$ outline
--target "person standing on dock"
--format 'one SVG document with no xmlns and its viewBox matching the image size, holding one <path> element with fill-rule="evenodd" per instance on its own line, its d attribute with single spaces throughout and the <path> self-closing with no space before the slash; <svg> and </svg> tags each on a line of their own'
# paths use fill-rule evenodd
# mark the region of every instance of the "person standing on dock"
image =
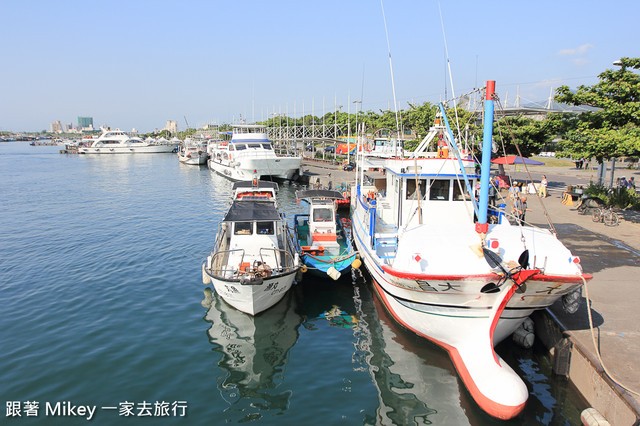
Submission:
<svg viewBox="0 0 640 426">
<path fill-rule="evenodd" d="M 542 198 L 546 198 L 547 196 L 547 191 L 548 181 L 546 177 L 546 175 L 543 175 L 540 183 L 539 194 L 540 197 Z"/>
<path fill-rule="evenodd" d="M 531 211 L 527 207 L 527 199 L 526 195 L 521 197 L 517 197 L 514 204 L 513 208 L 513 212 L 519 225 L 524 225 L 525 219 L 526 211 Z"/>
</svg>

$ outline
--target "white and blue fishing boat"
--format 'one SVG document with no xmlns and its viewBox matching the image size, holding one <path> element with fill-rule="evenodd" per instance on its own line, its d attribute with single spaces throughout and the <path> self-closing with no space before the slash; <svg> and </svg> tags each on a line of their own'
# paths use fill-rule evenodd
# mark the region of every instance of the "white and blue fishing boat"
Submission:
<svg viewBox="0 0 640 426">
<path fill-rule="evenodd" d="M 337 212 L 336 201 L 344 199 L 343 195 L 339 192 L 334 190 L 311 189 L 296 191 L 296 200 L 306 202 L 309 206 L 309 213 L 294 215 L 294 229 L 299 248 L 300 257 L 310 272 L 319 275 L 328 275 L 336 281 L 344 273 L 350 271 L 352 265 L 357 268 L 361 265 L 351 242 L 351 224 L 348 218 L 340 216 Z"/>
<path fill-rule="evenodd" d="M 205 285 L 211 283 L 216 291 L 228 304 L 245 313 L 255 315 L 271 307 L 281 300 L 294 283 L 295 276 L 300 266 L 299 256 L 283 214 L 279 212 L 276 200 L 276 194 L 278 187 L 277 183 L 255 180 L 236 182 L 233 187 L 233 202 L 222 222 L 220 223 L 213 250 L 201 268 Z"/>
<path fill-rule="evenodd" d="M 502 215 L 500 223 L 488 223 L 488 204 L 492 135 L 494 82 L 488 82 L 486 88 L 484 141 L 480 176 L 475 171 L 475 163 L 454 138 L 446 117 L 444 106 L 440 106 L 442 116 L 414 152 L 375 160 L 375 167 L 382 167 L 385 172 L 366 178 L 365 169 L 372 163 L 364 150 L 358 150 L 356 184 L 352 189 L 352 222 L 355 245 L 371 277 L 375 292 L 394 319 L 407 328 L 439 345 L 447 351 L 468 391 L 481 408 L 491 415 L 503 419 L 513 418 L 523 410 L 529 393 L 523 381 L 494 351 L 494 346 L 514 332 L 532 312 L 549 306 L 561 298 L 572 299 L 591 276 L 583 273 L 579 260 L 549 230 L 511 223 Z M 474 196 L 480 182 L 479 203 Z"/>
</svg>

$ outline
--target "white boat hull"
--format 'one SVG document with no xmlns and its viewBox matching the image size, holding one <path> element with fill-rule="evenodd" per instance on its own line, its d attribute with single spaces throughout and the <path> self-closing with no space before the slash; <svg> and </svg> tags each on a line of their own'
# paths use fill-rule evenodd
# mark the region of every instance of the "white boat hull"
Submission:
<svg viewBox="0 0 640 426">
<path fill-rule="evenodd" d="M 264 278 L 259 284 L 243 283 L 237 280 L 225 280 L 212 276 L 211 282 L 217 294 L 228 304 L 241 311 L 251 315 L 255 315 L 270 308 L 280 301 L 292 286 L 294 281 L 296 271 L 295 270 L 287 274 L 275 276 L 268 278 Z"/>
<path fill-rule="evenodd" d="M 174 151 L 176 147 L 171 145 L 156 145 L 152 146 L 128 147 L 91 147 L 79 148 L 78 151 L 81 154 L 130 154 L 153 153 L 170 153 Z"/>
<path fill-rule="evenodd" d="M 300 173 L 301 157 L 284 157 L 262 158 L 257 157 L 255 158 L 244 158 L 238 161 L 230 161 L 211 159 L 209 161 L 209 168 L 217 173 L 234 181 L 250 180 L 254 178 L 263 179 L 270 177 L 283 180 L 290 180 Z"/>
<path fill-rule="evenodd" d="M 208 163 L 207 162 L 208 155 L 205 151 L 200 153 L 196 152 L 195 153 L 191 153 L 187 155 L 178 154 L 178 158 L 181 163 L 191 165 L 200 165 Z"/>
<path fill-rule="evenodd" d="M 374 235 L 377 244 L 373 244 L 369 228 L 371 219 L 354 192 L 351 199 L 355 199 L 352 222 L 354 240 L 365 266 L 372 277 L 376 293 L 392 316 L 405 327 L 443 347 L 449 354 L 465 385 L 480 407 L 493 416 L 505 419 L 514 417 L 523 409 L 528 397 L 528 391 L 523 381 L 494 351 L 493 346 L 510 335 L 535 310 L 548 306 L 560 297 L 577 289 L 582 283 L 581 271 L 578 265 L 572 263 L 571 253 L 548 232 L 501 225 L 492 225 L 486 237 L 500 242 L 499 252 L 504 259 L 517 259 L 523 247 L 520 235 L 525 238 L 527 248 L 534 253 L 532 269 L 546 267 L 546 273 L 537 272 L 520 286 L 494 272 L 482 255 L 470 248 L 479 240 L 472 223 L 452 226 L 432 225 L 417 225 L 398 235 L 397 246 L 390 250 L 378 242 L 379 232 Z M 495 292 L 486 292 L 493 285 Z"/>
</svg>

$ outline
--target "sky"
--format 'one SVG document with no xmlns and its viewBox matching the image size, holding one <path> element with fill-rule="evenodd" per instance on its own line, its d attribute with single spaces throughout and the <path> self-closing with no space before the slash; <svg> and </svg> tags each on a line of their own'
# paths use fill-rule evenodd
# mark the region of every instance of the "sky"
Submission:
<svg viewBox="0 0 640 426">
<path fill-rule="evenodd" d="M 518 92 L 521 104 L 548 99 L 551 90 L 565 84 L 573 88 L 597 83 L 599 73 L 616 67 L 612 63 L 621 57 L 640 57 L 640 34 L 637 23 L 640 7 L 638 0 L 603 1 L 385 0 L 265 1 L 243 0 L 120 1 L 0 0 L 0 131 L 48 131 L 51 122 L 77 123 L 79 115 L 93 117 L 94 125 L 146 132 L 164 128 L 167 120 L 177 120 L 179 130 L 211 124 L 262 121 L 278 113 L 298 117 L 312 112 L 317 116 L 336 110 L 355 112 L 394 109 L 393 86 L 398 109 L 407 109 L 409 104 L 435 103 L 483 86 L 486 80 L 494 80 L 502 104 L 513 105 Z M 449 61 L 453 86 L 446 71 Z"/>
</svg>

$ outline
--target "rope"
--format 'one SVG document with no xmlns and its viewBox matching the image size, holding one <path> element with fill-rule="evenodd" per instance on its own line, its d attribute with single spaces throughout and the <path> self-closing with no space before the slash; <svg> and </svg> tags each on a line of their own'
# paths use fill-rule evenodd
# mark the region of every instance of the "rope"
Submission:
<svg viewBox="0 0 640 426">
<path fill-rule="evenodd" d="M 589 324 L 592 340 L 597 357 L 603 370 L 612 381 L 617 385 L 628 392 L 637 396 L 640 396 L 640 393 L 624 385 L 613 376 L 606 367 L 602 359 L 600 351 L 598 346 L 596 340 L 591 312 L 591 307 L 589 295 L 587 282 L 585 278 L 581 276 L 585 290 L 587 309 L 588 316 L 589 320 Z"/>
<path fill-rule="evenodd" d="M 506 115 L 504 114 L 504 110 L 498 97 L 495 93 L 494 95 L 494 99 L 497 103 L 499 108 L 503 113 L 503 118 L 505 122 L 507 129 L 520 157 L 523 158 L 521 151 L 511 128 L 508 122 Z M 536 191 L 536 197 L 539 201 L 544 213 L 545 217 L 550 228 L 553 234 L 557 236 L 557 232 L 548 212 L 542 200 L 539 195 L 538 191 Z M 523 165 L 525 169 L 530 182 L 533 182 L 533 179 L 529 170 L 527 166 L 523 160 Z M 501 138 L 503 140 L 500 128 L 500 121 L 498 121 L 498 126 Z M 504 151 L 504 145 L 503 148 Z"/>
</svg>

